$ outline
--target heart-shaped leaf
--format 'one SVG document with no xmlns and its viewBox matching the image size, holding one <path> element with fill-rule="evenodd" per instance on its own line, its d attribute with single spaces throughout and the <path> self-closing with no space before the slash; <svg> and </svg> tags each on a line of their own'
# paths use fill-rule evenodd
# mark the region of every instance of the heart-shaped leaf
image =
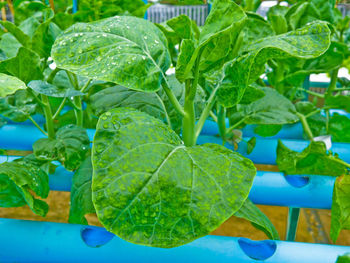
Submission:
<svg viewBox="0 0 350 263">
<path fill-rule="evenodd" d="M 75 24 L 57 38 L 52 49 L 52 56 L 58 67 L 66 69 L 79 75 L 86 76 L 90 78 L 113 82 L 131 89 L 149 92 L 153 92 L 158 90 L 164 77 L 164 72 L 170 67 L 170 56 L 167 50 L 167 42 L 162 32 L 153 24 L 146 20 L 129 16 L 114 17 L 86 24 L 82 23 Z"/>
<path fill-rule="evenodd" d="M 255 173 L 255 169 L 251 161 L 219 145 L 213 144 L 206 144 L 201 146 L 185 147 L 177 134 L 159 120 L 136 110 L 125 108 L 119 108 L 107 112 L 100 117 L 93 145 L 93 180 L 92 184 L 93 200 L 100 222 L 110 231 L 130 242 L 149 246 L 164 247 L 175 247 L 192 241 L 211 232 L 240 208 L 247 198 Z"/>
<path fill-rule="evenodd" d="M 0 73 L 0 87 L 1 85 L 0 92 L 0 97 L 5 97 L 9 95 L 14 94 L 17 90 L 21 89 L 25 89 L 27 88 L 24 82 L 17 78 L 6 74 Z"/>
</svg>

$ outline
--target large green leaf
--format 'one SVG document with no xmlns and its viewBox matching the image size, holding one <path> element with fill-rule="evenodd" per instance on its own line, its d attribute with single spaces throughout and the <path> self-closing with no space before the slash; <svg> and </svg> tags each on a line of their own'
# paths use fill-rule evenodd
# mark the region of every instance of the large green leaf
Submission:
<svg viewBox="0 0 350 263">
<path fill-rule="evenodd" d="M 58 67 L 65 69 L 80 75 L 95 79 L 113 82 L 131 89 L 149 92 L 153 92 L 158 90 L 164 77 L 164 73 L 170 65 L 170 57 L 166 47 L 167 45 L 165 37 L 159 29 L 153 24 L 146 20 L 129 16 L 124 16 L 120 17 L 114 17 L 86 24 L 80 23 L 74 25 L 57 38 L 52 50 L 52 56 Z"/>
<path fill-rule="evenodd" d="M 41 216 L 45 216 L 48 211 L 48 205 L 43 201 L 34 197 L 33 193 L 42 198 L 46 198 L 49 192 L 48 175 L 39 168 L 30 164 L 22 162 L 7 162 L 0 164 L 0 207 L 15 207 L 22 206 L 26 204 L 30 207 L 33 212 Z"/>
<path fill-rule="evenodd" d="M 61 98 L 66 97 L 83 96 L 85 94 L 79 91 L 68 87 L 64 89 L 60 88 L 45 81 L 39 80 L 32 80 L 27 86 L 39 94 L 43 94 L 48 96 L 53 97 Z"/>
<path fill-rule="evenodd" d="M 348 112 L 350 112 L 350 95 L 338 95 L 336 96 L 331 96 L 326 99 L 325 104 L 327 106 L 337 109 L 343 109 L 347 111 Z"/>
<path fill-rule="evenodd" d="M 89 155 L 74 174 L 73 179 L 71 193 L 71 203 L 69 217 L 69 223 L 80 224 L 89 224 L 84 216 L 90 213 L 95 213 L 95 209 L 92 202 L 92 192 L 91 188 L 92 178 L 92 171 L 93 173 L 91 159 L 90 155 Z"/>
<path fill-rule="evenodd" d="M 350 230 L 350 175 L 348 174 L 337 178 L 334 188 L 331 216 L 331 226 L 330 235 L 333 242 L 336 242 L 340 232 L 343 229 Z"/>
<path fill-rule="evenodd" d="M 40 139 L 33 144 L 33 151 L 37 159 L 42 160 L 46 160 L 50 161 L 57 160 L 61 162 L 67 170 L 74 170 L 78 168 L 85 159 L 86 153 L 89 151 L 90 141 L 85 129 L 74 125 L 68 125 L 61 128 L 57 131 L 55 139 L 46 138 Z"/>
<path fill-rule="evenodd" d="M 337 156 L 327 152 L 326 146 L 324 142 L 318 141 L 313 141 L 301 152 L 296 152 L 288 148 L 279 140 L 277 148 L 277 157 L 276 161 L 280 171 L 289 174 L 296 174 L 300 175 L 304 174 L 319 175 L 336 176 L 340 176 L 346 174 L 347 172 L 346 166 L 336 161 L 340 160 Z"/>
<path fill-rule="evenodd" d="M 18 90 L 21 89 L 26 89 L 26 85 L 22 81 L 15 77 L 1 73 L 0 74 L 0 87 L 1 85 L 0 92 L 0 97 L 5 97 L 14 93 Z"/>
<path fill-rule="evenodd" d="M 6 57 L 7 58 L 11 58 L 15 57 L 18 52 L 19 48 L 23 46 L 18 42 L 18 41 L 13 35 L 9 33 L 6 33 L 2 35 L 0 41 L 0 48 L 4 53 Z M 2 58 L 1 60 L 3 60 Z"/>
<path fill-rule="evenodd" d="M 263 87 L 259 88 L 265 93 L 265 96 L 249 104 L 237 104 L 237 111 L 229 117 L 233 120 L 238 120 L 245 119 L 244 123 L 249 124 L 280 124 L 293 123 L 297 122 L 299 118 L 296 114 L 296 110 L 293 104 L 286 98 L 275 90 L 267 87 Z"/>
<path fill-rule="evenodd" d="M 92 184 L 93 200 L 99 220 L 108 230 L 130 242 L 144 245 L 162 247 L 175 247 L 192 241 L 211 232 L 240 208 L 247 198 L 255 173 L 255 169 L 251 161 L 219 145 L 211 144 L 189 147 L 184 146 L 178 135 L 159 120 L 136 110 L 125 108 L 119 108 L 105 113 L 100 117 L 94 139 L 92 160 L 93 164 L 93 180 Z"/>
<path fill-rule="evenodd" d="M 350 143 L 350 119 L 346 116 L 335 113 L 330 119 L 329 122 L 329 133 L 332 137 L 332 141 L 337 142 L 343 142 Z"/>
<path fill-rule="evenodd" d="M 16 57 L 6 60 L 0 62 L 0 72 L 7 73 L 17 77 L 27 84 L 30 81 L 34 79 L 43 79 L 43 74 L 42 74 L 40 57 L 35 53 L 27 48 L 21 47 L 18 51 Z"/>
<path fill-rule="evenodd" d="M 265 214 L 248 199 L 244 202 L 244 203 L 242 207 L 235 213 L 235 216 L 241 218 L 245 219 L 251 222 L 253 226 L 262 231 L 271 239 L 279 240 L 279 236 L 277 231 L 269 219 Z"/>
<path fill-rule="evenodd" d="M 322 22 L 315 22 L 295 31 L 280 35 L 268 37 L 258 40 L 245 49 L 247 53 L 225 64 L 223 70 L 215 78 L 214 84 L 219 85 L 218 93 L 217 93 L 219 102 L 226 107 L 231 107 L 238 103 L 244 94 L 246 87 L 257 79 L 264 73 L 266 62 L 270 59 L 284 59 L 290 57 L 302 58 L 305 59 L 318 57 L 328 49 L 330 42 L 330 31 L 326 23 Z"/>
</svg>

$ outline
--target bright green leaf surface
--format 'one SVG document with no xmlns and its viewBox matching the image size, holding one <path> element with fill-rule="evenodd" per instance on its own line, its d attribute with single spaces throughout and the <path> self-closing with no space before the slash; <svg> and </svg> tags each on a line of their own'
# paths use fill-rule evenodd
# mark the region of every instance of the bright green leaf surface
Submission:
<svg viewBox="0 0 350 263">
<path fill-rule="evenodd" d="M 48 210 L 48 206 L 45 202 L 34 197 L 31 192 L 32 190 L 37 195 L 43 198 L 47 197 L 49 192 L 48 175 L 41 170 L 41 169 L 27 163 L 17 162 L 7 162 L 0 164 L 0 207 L 17 207 L 26 204 L 30 207 L 33 212 L 41 216 L 45 216 Z"/>
<path fill-rule="evenodd" d="M 237 105 L 237 112 L 233 113 L 230 118 L 237 120 L 244 118 L 246 124 L 279 124 L 294 123 L 300 120 L 296 114 L 296 110 L 293 104 L 286 98 L 275 90 L 267 87 L 262 87 L 261 89 L 265 94 L 265 96 L 261 98 L 250 104 L 245 105 L 241 104 Z"/>
<path fill-rule="evenodd" d="M 21 89 L 26 89 L 26 85 L 22 81 L 15 77 L 1 73 L 0 74 L 0 97 L 5 97 L 14 93 L 18 90 Z"/>
<path fill-rule="evenodd" d="M 149 92 L 158 91 L 165 72 L 170 65 L 170 58 L 167 48 L 166 39 L 162 33 L 155 25 L 148 21 L 143 19 L 127 16 L 120 17 L 114 17 L 86 24 L 80 23 L 74 25 L 64 32 L 64 34 L 57 38 L 52 50 L 52 55 L 58 67 L 65 69 L 80 75 L 95 79 L 113 82 L 131 89 Z"/>
<path fill-rule="evenodd" d="M 280 171 L 289 174 L 304 174 L 319 175 L 336 176 L 340 176 L 346 174 L 347 170 L 345 166 L 337 162 L 338 157 L 327 152 L 326 145 L 322 142 L 312 141 L 310 145 L 301 152 L 296 152 L 287 148 L 279 139 L 277 150 L 277 157 L 276 161 Z"/>
<path fill-rule="evenodd" d="M 345 254 L 341 256 L 339 256 L 336 262 L 337 263 L 350 263 L 350 253 L 346 253 L 348 254 Z"/>
<path fill-rule="evenodd" d="M 129 242 L 151 246 L 164 247 L 175 247 L 192 241 L 211 232 L 240 208 L 247 197 L 255 174 L 255 169 L 251 161 L 221 146 L 213 144 L 206 144 L 201 146 L 187 147 L 183 145 L 178 135 L 160 121 L 144 113 L 132 109 L 120 108 L 104 113 L 99 120 L 93 146 L 93 200 L 99 220 L 106 228 Z"/>
<path fill-rule="evenodd" d="M 92 192 L 91 188 L 92 178 L 92 167 L 91 158 L 89 155 L 74 174 L 73 179 L 71 193 L 71 203 L 69 217 L 69 223 L 80 224 L 88 224 L 88 223 L 84 216 L 90 213 L 95 213 L 95 209 L 92 202 Z"/>
</svg>

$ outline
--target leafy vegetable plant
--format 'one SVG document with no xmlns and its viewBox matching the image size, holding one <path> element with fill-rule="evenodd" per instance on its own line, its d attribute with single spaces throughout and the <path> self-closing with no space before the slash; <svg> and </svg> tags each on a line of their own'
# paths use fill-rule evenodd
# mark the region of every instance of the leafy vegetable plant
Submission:
<svg viewBox="0 0 350 263">
<path fill-rule="evenodd" d="M 249 220 L 271 238 L 279 238 L 270 221 L 247 199 L 256 171 L 251 161 L 218 144 L 197 145 L 197 140 L 205 122 L 210 116 L 218 122 L 222 139 L 229 139 L 234 129 L 245 123 L 254 123 L 266 125 L 279 125 L 298 121 L 298 115 L 294 105 L 274 89 L 261 87 L 260 75 L 265 72 L 265 64 L 273 59 L 294 58 L 313 59 L 325 53 L 330 44 L 330 29 L 325 22 L 315 21 L 300 28 L 283 34 L 255 36 L 254 22 L 260 23 L 259 18 L 246 12 L 231 0 L 216 0 L 204 26 L 200 29 L 186 16 L 177 17 L 158 27 L 148 21 L 130 16 L 118 16 L 88 23 L 78 23 L 51 38 L 55 42 L 40 49 L 33 45 L 23 46 L 33 40 L 11 24 L 7 26 L 9 32 L 19 44 L 14 56 L 1 62 L 4 75 L 0 75 L 2 82 L 16 83 L 16 89 L 8 88 L 1 95 L 9 112 L 7 116 L 12 118 L 13 111 L 24 119 L 29 118 L 48 136 L 33 144 L 33 154 L 18 161 L 0 165 L 3 180 L 7 180 L 2 192 L 22 198 L 5 206 L 28 204 L 34 212 L 44 215 L 48 207 L 38 203 L 32 194 L 46 197 L 47 174 L 54 169 L 51 161 L 59 161 L 66 169 L 74 171 L 70 222 L 86 223 L 85 214 L 95 212 L 106 229 L 131 242 L 148 246 L 173 247 L 184 244 L 208 234 L 233 215 Z M 30 181 L 17 182 L 8 166 L 26 170 L 28 165 L 44 173 L 39 187 Z M 22 58 L 35 59 L 30 74 L 16 71 L 12 66 L 28 62 Z M 86 129 L 96 124 L 92 114 L 99 116 L 91 154 Z M 46 123 L 44 130 L 31 116 L 39 111 L 45 115 Z M 49 69 L 49 50 L 56 66 L 54 70 Z M 175 76 L 166 74 L 172 63 L 175 67 Z M 226 115 L 230 117 L 231 126 L 227 129 L 224 124 Z M 173 51 L 176 43 L 180 44 L 178 53 Z M 276 117 L 276 108 L 283 113 Z M 266 99 L 273 96 L 272 104 Z M 62 114 L 64 107 L 68 111 Z"/>
</svg>

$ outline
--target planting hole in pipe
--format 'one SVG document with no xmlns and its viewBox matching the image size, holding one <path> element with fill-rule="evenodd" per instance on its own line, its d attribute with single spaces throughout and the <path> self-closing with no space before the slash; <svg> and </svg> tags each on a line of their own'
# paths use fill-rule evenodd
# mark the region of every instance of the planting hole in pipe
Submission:
<svg viewBox="0 0 350 263">
<path fill-rule="evenodd" d="M 292 186 L 297 188 L 301 188 L 309 184 L 310 178 L 305 176 L 293 175 L 285 175 L 285 178 L 288 183 Z"/>
<path fill-rule="evenodd" d="M 272 241 L 273 240 L 255 241 L 245 238 L 238 238 L 238 243 L 240 247 L 245 254 L 252 259 L 256 260 L 260 260 L 262 261 L 267 259 L 274 255 L 276 251 L 277 247 L 276 242 Z"/>
<path fill-rule="evenodd" d="M 110 241 L 112 240 L 115 235 L 102 228 L 88 227 L 86 227 L 81 230 L 81 237 L 85 244 L 90 247 L 97 248 L 102 246 L 106 244 Z"/>
</svg>

